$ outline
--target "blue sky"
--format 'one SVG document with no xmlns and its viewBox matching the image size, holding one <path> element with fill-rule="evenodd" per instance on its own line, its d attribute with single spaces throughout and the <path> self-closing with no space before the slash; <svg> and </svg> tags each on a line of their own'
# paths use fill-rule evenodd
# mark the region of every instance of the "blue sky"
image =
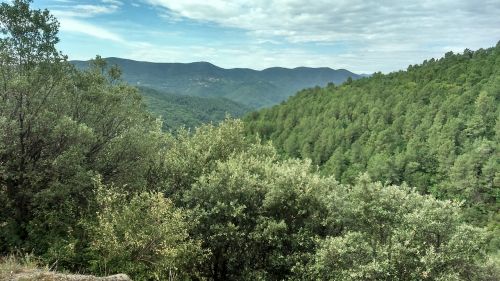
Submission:
<svg viewBox="0 0 500 281">
<path fill-rule="evenodd" d="M 72 59 L 89 59 L 98 54 L 104 57 L 120 57 L 138 60 L 161 62 L 182 62 L 207 61 L 225 68 L 244 67 L 259 69 L 275 66 L 290 67 L 306 66 L 317 67 L 345 68 L 358 73 L 387 72 L 404 69 L 410 64 L 420 63 L 425 59 L 441 57 L 446 51 L 462 52 L 465 48 L 474 49 L 492 47 L 500 40 L 500 0 L 418 0 L 380 1 L 360 0 L 257 0 L 253 1 L 235 0 L 230 1 L 212 0 L 35 0 L 33 5 L 37 8 L 48 8 L 60 21 L 60 49 Z"/>
</svg>

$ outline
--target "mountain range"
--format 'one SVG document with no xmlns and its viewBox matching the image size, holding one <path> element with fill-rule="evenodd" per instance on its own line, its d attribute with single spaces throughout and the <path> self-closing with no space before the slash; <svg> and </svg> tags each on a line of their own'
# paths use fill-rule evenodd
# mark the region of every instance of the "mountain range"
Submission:
<svg viewBox="0 0 500 281">
<path fill-rule="evenodd" d="M 319 68 L 298 67 L 293 69 L 277 67 L 269 68 L 262 70 L 256 70 L 244 68 L 225 69 L 206 62 L 180 63 L 158 63 L 139 61 L 112 57 L 105 59 L 109 65 L 118 65 L 123 73 L 122 78 L 127 82 L 133 85 L 149 88 L 162 92 L 173 94 L 213 98 L 211 97 L 226 98 L 251 108 L 262 108 L 278 104 L 302 89 L 318 86 L 325 86 L 329 83 L 340 84 L 349 78 L 356 79 L 365 76 L 356 74 L 344 69 L 337 70 L 325 67 Z M 88 67 L 90 61 L 71 61 L 79 69 Z"/>
</svg>

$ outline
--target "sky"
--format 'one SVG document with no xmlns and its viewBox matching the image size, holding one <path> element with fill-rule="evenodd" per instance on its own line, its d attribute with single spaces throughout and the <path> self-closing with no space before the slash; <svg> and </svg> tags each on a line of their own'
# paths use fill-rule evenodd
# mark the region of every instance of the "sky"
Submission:
<svg viewBox="0 0 500 281">
<path fill-rule="evenodd" d="M 104 57 L 119 57 L 143 61 L 164 62 L 184 62 L 207 61 L 224 68 L 243 67 L 257 69 L 278 66 L 291 68 L 300 66 L 342 68 L 359 73 L 388 72 L 406 69 L 408 65 L 419 63 L 426 59 L 442 57 L 447 51 L 460 52 L 467 48 L 473 50 L 495 46 L 500 39 L 500 0 L 402 0 L 396 1 L 344 0 L 157 0 L 34 0 L 34 8 L 48 8 L 60 21 L 59 49 L 72 59 L 88 60 L 98 54 Z"/>
</svg>

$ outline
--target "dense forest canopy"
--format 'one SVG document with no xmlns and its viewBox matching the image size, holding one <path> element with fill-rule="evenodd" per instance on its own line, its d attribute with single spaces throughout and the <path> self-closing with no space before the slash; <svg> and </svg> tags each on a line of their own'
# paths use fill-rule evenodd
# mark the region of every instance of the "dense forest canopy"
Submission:
<svg viewBox="0 0 500 281">
<path fill-rule="evenodd" d="M 464 200 L 466 206 L 470 207 L 468 217 L 475 222 L 484 223 L 492 221 L 498 227 L 499 222 L 498 211 L 500 207 L 500 160 L 499 153 L 500 121 L 500 42 L 496 47 L 474 51 L 466 50 L 460 54 L 447 53 L 439 60 L 431 59 L 419 65 L 408 66 L 408 70 L 387 74 L 376 73 L 372 77 L 330 86 L 303 90 L 283 104 L 247 115 L 248 130 L 266 140 L 271 139 L 278 150 L 291 157 L 309 158 L 320 167 L 323 174 L 331 174 L 342 183 L 354 183 L 359 173 L 367 171 L 374 179 L 391 184 L 406 183 L 417 188 L 423 194 L 433 194 L 436 198 Z"/>
<path fill-rule="evenodd" d="M 332 175 L 321 175 L 309 159 L 284 159 L 271 144 L 247 135 L 244 122 L 236 120 L 227 120 L 218 125 L 204 125 L 191 132 L 183 129 L 174 135 L 161 130 L 162 123 L 148 113 L 138 90 L 120 81 L 120 71 L 98 57 L 89 70 L 79 71 L 56 49 L 58 22 L 48 11 L 32 10 L 28 0 L 0 4 L 0 120 L 0 255 L 32 254 L 41 262 L 56 269 L 100 275 L 125 272 L 135 280 L 498 280 L 500 273 L 498 261 L 491 257 L 490 230 L 466 223 L 460 202 L 439 200 L 429 195 L 423 195 L 405 184 L 398 185 L 373 181 L 368 174 L 360 174 L 350 183 L 339 183 Z M 489 128 L 472 134 L 483 134 L 484 142 L 478 151 L 486 153 L 499 141 L 488 139 Z M 339 89 L 380 82 L 386 78 L 379 76 L 357 82 L 350 81 Z M 490 94 L 485 92 L 485 109 L 474 109 L 474 114 L 484 114 L 492 104 Z M 478 200 L 490 209 L 492 204 L 482 198 Z M 430 186 L 417 185 L 420 190 L 432 190 Z M 433 96 L 427 95 L 423 104 L 429 103 Z M 322 95 L 310 94 L 312 99 Z M 494 51 L 485 51 L 486 57 Z"/>
<path fill-rule="evenodd" d="M 228 116 L 234 118 L 238 118 L 251 111 L 251 108 L 245 106 L 225 98 L 213 97 L 214 98 L 172 94 L 144 87 L 139 87 L 139 92 L 144 98 L 145 103 L 151 112 L 162 119 L 163 129 L 174 132 L 182 127 L 192 129 L 206 123 L 218 123 L 224 120 Z"/>
</svg>

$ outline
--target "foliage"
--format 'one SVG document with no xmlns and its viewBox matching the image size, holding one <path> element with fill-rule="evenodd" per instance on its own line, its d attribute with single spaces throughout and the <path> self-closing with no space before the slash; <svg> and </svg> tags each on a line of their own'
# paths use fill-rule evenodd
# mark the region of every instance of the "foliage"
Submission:
<svg viewBox="0 0 500 281">
<path fill-rule="evenodd" d="M 279 151 L 288 156 L 312 159 L 313 163 L 320 166 L 323 174 L 333 174 L 341 183 L 353 183 L 358 175 L 366 171 L 376 180 L 399 185 L 403 183 L 417 187 L 422 194 L 432 194 L 438 198 L 464 200 L 469 213 L 467 219 L 481 225 L 492 220 L 492 216 L 499 208 L 500 175 L 498 146 L 500 90 L 500 44 L 493 48 L 474 51 L 466 50 L 461 54 L 447 53 L 444 58 L 425 61 L 420 65 L 409 66 L 408 70 L 386 74 L 377 73 L 370 77 L 345 83 L 339 86 L 331 84 L 326 87 L 303 90 L 283 104 L 247 115 L 246 119 L 249 133 L 259 135 L 265 140 L 272 140 Z"/>
<path fill-rule="evenodd" d="M 234 156 L 218 163 L 215 169 L 200 178 L 184 196 L 184 201 L 187 207 L 194 210 L 194 214 L 200 222 L 192 233 L 204 241 L 203 246 L 209 248 L 212 254 L 205 269 L 209 273 L 209 277 L 218 280 L 277 280 L 291 275 L 294 266 L 303 264 L 316 245 L 315 239 L 324 231 L 325 227 L 322 223 L 326 218 L 326 206 L 322 196 L 334 187 L 334 179 L 323 179 L 312 172 L 309 163 L 297 161 L 278 162 L 273 154 L 263 154 L 257 148 Z"/>
<path fill-rule="evenodd" d="M 162 159 L 161 164 L 162 170 L 158 172 L 157 182 L 161 182 L 162 187 L 161 191 L 176 202 L 180 202 L 184 192 L 190 188 L 197 180 L 200 176 L 211 171 L 216 165 L 218 161 L 222 161 L 228 159 L 232 154 L 244 152 L 249 149 L 255 141 L 250 138 L 243 137 L 244 128 L 242 122 L 238 120 L 228 120 L 221 125 L 207 124 L 197 128 L 194 133 L 184 129 L 179 131 L 173 138 L 170 145 L 162 152 Z M 260 147 L 261 153 L 269 153 L 269 147 Z"/>
<path fill-rule="evenodd" d="M 187 220 L 186 214 L 183 210 L 175 208 L 171 202 L 160 193 L 154 193 L 144 192 L 130 196 L 115 188 L 104 186 L 98 181 L 97 200 L 99 209 L 95 223 L 90 221 L 91 242 L 90 251 L 95 260 L 91 260 L 93 271 L 106 275 L 113 273 L 126 272 L 134 277 L 134 280 L 162 280 L 185 279 L 192 266 L 197 264 L 202 257 L 199 243 L 190 239 L 188 232 L 195 222 Z"/>
<path fill-rule="evenodd" d="M 157 161 L 157 149 L 164 144 L 159 124 L 146 112 L 136 89 L 114 81 L 113 76 L 103 73 L 98 60 L 93 68 L 83 72 L 77 71 L 53 51 L 58 26 L 47 11 L 26 11 L 30 1 L 16 1 L 11 5 L 3 3 L 0 10 L 3 24 L 9 26 L 19 23 L 29 31 L 18 33 L 9 32 L 1 43 L 11 47 L 1 49 L 0 76 L 0 132 L 0 193 L 1 209 L 0 251 L 16 248 L 46 256 L 48 260 L 60 260 L 61 250 L 65 256 L 71 256 L 61 245 L 77 243 L 72 253 L 73 257 L 81 246 L 84 231 L 74 222 L 94 211 L 92 178 L 99 173 L 105 182 L 125 186 L 129 192 L 153 188 L 155 183 L 150 181 L 150 173 Z M 24 51 L 26 44 L 16 45 L 20 41 L 29 42 L 30 50 Z M 12 63 L 14 57 L 19 63 Z"/>
<path fill-rule="evenodd" d="M 175 136 L 161 130 L 161 123 L 148 114 L 138 91 L 120 81 L 120 70 L 114 67 L 108 69 L 105 60 L 97 56 L 91 69 L 79 72 L 55 51 L 57 24 L 48 12 L 28 10 L 30 1 L 17 0 L 0 6 L 0 15 L 3 26 L 15 26 L 17 20 L 30 31 L 18 33 L 3 29 L 0 69 L 0 194 L 0 253 L 5 256 L 13 252 L 30 253 L 58 269 L 101 274 L 123 272 L 138 280 L 321 280 L 325 279 L 370 280 L 413 280 L 417 279 L 454 280 L 499 280 L 498 263 L 488 260 L 486 251 L 490 238 L 484 229 L 469 225 L 463 220 L 459 203 L 438 200 L 429 195 L 421 195 L 404 185 L 383 185 L 364 176 L 356 177 L 352 184 L 340 184 L 330 175 L 321 175 L 316 165 L 309 160 L 283 158 L 270 143 L 262 144 L 258 138 L 247 136 L 243 121 L 227 120 L 218 125 L 203 125 L 194 131 L 180 130 Z M 400 175 L 392 170 L 394 163 L 403 163 L 414 170 L 404 172 L 421 191 L 443 192 L 447 196 L 469 200 L 464 203 L 490 211 L 497 174 L 496 143 L 490 122 L 498 116 L 491 114 L 493 100 L 488 89 L 485 93 L 473 98 L 475 119 L 457 125 L 467 133 L 455 135 L 458 139 L 466 138 L 463 151 L 457 148 L 452 153 L 446 149 L 454 144 L 445 138 L 435 140 L 442 149 L 435 154 L 421 153 L 433 150 L 426 143 L 410 137 L 405 154 L 412 159 L 393 157 L 390 151 L 401 151 L 390 139 L 404 139 L 390 130 L 382 133 L 373 140 L 377 147 L 386 147 L 385 154 L 377 150 L 373 158 L 363 160 L 364 146 L 345 146 L 333 153 L 333 160 L 324 160 L 342 176 L 350 164 L 344 157 L 348 152 L 361 158 L 359 168 L 365 168 L 378 178 L 391 182 Z M 453 165 L 439 189 L 435 188 L 440 174 L 431 168 L 440 161 Z M 350 81 L 338 89 L 348 89 L 386 79 L 377 74 L 372 80 Z M 405 133 L 431 139 L 448 129 L 439 128 L 427 137 L 425 129 L 415 125 L 418 130 Z M 286 141 L 287 148 L 298 150 L 300 137 Z M 369 114 L 376 116 L 385 112 L 380 107 Z M 300 124 L 300 119 L 283 118 L 292 124 Z M 16 43 L 30 42 L 28 51 Z M 499 228 L 493 223 L 487 226 L 492 231 Z M 378 118 L 374 126 L 385 127 Z M 419 123 L 409 118 L 411 124 Z"/>
<path fill-rule="evenodd" d="M 354 185 L 340 185 L 331 177 L 321 177 L 309 161 L 279 159 L 272 146 L 240 143 L 245 139 L 242 124 L 237 121 L 227 121 L 218 127 L 208 126 L 202 127 L 193 135 L 183 135 L 166 153 L 172 161 L 167 166 L 178 171 L 187 181 L 179 181 L 175 190 L 167 191 L 176 204 L 192 211 L 191 217 L 198 222 L 191 232 L 192 237 L 202 241 L 202 247 L 211 253 L 198 270 L 209 279 L 222 280 L 294 280 L 327 279 L 342 280 L 354 273 L 352 280 L 379 279 L 383 276 L 395 276 L 396 280 L 421 279 L 420 274 L 426 274 L 431 280 L 438 277 L 446 279 L 450 273 L 462 278 L 467 276 L 476 280 L 494 280 L 498 275 L 495 264 L 483 266 L 488 260 L 486 250 L 490 237 L 483 229 L 464 224 L 458 203 L 437 200 L 429 196 L 423 196 L 405 186 L 385 186 L 361 176 Z M 332 251 L 348 251 L 350 247 L 354 252 L 335 257 L 325 253 Z M 230 135 L 234 139 L 226 142 Z"/>
<path fill-rule="evenodd" d="M 213 98 L 171 94 L 143 87 L 139 87 L 140 93 L 144 96 L 144 100 L 151 112 L 161 117 L 163 122 L 163 129 L 174 132 L 182 127 L 193 129 L 205 123 L 217 123 L 224 120 L 228 115 L 234 118 L 237 118 L 250 111 L 250 108 L 238 103 L 232 101 L 226 98 L 221 98 L 217 97 Z"/>
<path fill-rule="evenodd" d="M 340 235 L 327 238 L 321 244 L 316 254 L 316 261 L 311 268 L 317 278 L 323 280 L 493 280 L 497 275 L 488 272 L 495 266 L 483 264 L 488 259 L 484 250 L 488 238 L 485 231 L 462 223 L 459 205 L 449 201 L 438 201 L 429 196 L 422 196 L 405 186 L 384 186 L 379 183 L 372 183 L 365 175 L 353 186 L 348 188 L 340 197 L 333 201 L 330 210 L 336 213 L 342 231 Z"/>
</svg>

